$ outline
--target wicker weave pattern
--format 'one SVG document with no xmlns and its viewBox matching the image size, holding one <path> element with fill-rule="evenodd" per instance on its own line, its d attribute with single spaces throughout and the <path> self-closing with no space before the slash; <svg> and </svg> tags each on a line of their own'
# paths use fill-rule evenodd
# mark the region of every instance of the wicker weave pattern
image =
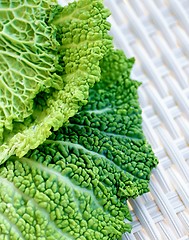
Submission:
<svg viewBox="0 0 189 240">
<path fill-rule="evenodd" d="M 140 101 L 143 112 L 143 128 L 146 136 L 159 160 L 159 165 L 153 172 L 151 179 L 150 192 L 129 202 L 133 218 L 133 229 L 131 234 L 124 234 L 123 239 L 136 240 L 189 240 L 189 120 L 189 30 L 189 0 L 105 0 L 106 6 L 111 10 L 112 14 L 110 21 L 112 24 L 112 28 L 111 32 L 114 37 L 115 44 L 118 48 L 123 49 L 128 57 L 135 57 L 136 61 L 132 77 L 144 83 L 139 90 Z M 66 4 L 71 0 L 60 0 L 61 3 Z"/>
<path fill-rule="evenodd" d="M 133 230 L 131 234 L 125 234 L 123 239 L 139 240 L 168 239 L 173 240 L 180 239 L 189 239 L 189 128 L 189 33 L 189 0 L 184 0 L 106 0 L 105 3 L 112 13 L 111 21 L 112 25 L 112 32 L 117 47 L 123 49 L 128 57 L 135 56 L 136 62 L 133 72 L 133 78 L 143 82 L 139 90 L 140 101 L 143 111 L 143 127 L 145 134 L 153 148 L 154 151 L 160 162 L 151 179 L 150 192 L 134 200 L 130 201 L 133 219 Z"/>
</svg>

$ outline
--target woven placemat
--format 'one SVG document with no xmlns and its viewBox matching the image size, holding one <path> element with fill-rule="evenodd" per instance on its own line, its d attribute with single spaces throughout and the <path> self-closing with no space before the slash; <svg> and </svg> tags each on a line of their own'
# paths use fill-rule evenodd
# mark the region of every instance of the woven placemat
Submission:
<svg viewBox="0 0 189 240">
<path fill-rule="evenodd" d="M 180 239 L 184 240 L 189 239 L 189 149 L 188 145 L 189 141 L 189 39 L 189 0 L 111 0 L 106 0 L 105 3 L 112 13 L 110 20 L 112 24 L 112 28 L 111 32 L 114 37 L 116 46 L 124 50 L 127 56 L 136 58 L 135 68 L 133 70 L 133 78 L 143 82 L 139 90 L 140 101 L 143 112 L 143 128 L 146 136 L 159 160 L 159 165 L 153 172 L 150 185 L 150 192 L 129 202 L 132 210 L 133 222 L 133 229 L 131 234 L 125 234 L 123 239 L 152 240 L 168 239 L 173 240 Z"/>
<path fill-rule="evenodd" d="M 115 45 L 126 53 L 127 57 L 135 57 L 136 61 L 135 66 L 132 72 L 132 78 L 142 82 L 143 83 L 139 90 L 140 103 L 143 111 L 143 127 L 145 134 L 155 153 L 159 160 L 159 165 L 153 172 L 150 185 L 150 192 L 134 200 L 129 201 L 129 205 L 132 213 L 133 221 L 132 223 L 133 229 L 131 234 L 125 233 L 122 240 L 179 240 L 189 240 L 189 12 L 189 0 L 105 0 L 105 5 L 111 10 L 112 15 L 109 19 L 112 25 L 111 33 L 114 37 Z M 65 4 L 69 1 L 61 0 L 62 3 Z"/>
</svg>

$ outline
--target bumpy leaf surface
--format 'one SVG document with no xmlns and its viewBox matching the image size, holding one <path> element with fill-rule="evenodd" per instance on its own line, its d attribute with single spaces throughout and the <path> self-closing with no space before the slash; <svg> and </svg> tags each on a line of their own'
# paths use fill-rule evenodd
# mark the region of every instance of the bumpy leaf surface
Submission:
<svg viewBox="0 0 189 240">
<path fill-rule="evenodd" d="M 56 5 L 47 11 L 49 15 L 48 23 L 53 29 L 53 34 L 58 42 L 59 46 L 56 53 L 58 65 L 56 67 L 56 72 L 55 76 L 62 80 L 59 85 L 53 76 L 52 82 L 57 88 L 50 88 L 39 93 L 34 99 L 33 104 L 32 114 L 22 122 L 15 120 L 13 129 L 4 129 L 2 145 L 0 147 L 0 164 L 7 160 L 10 156 L 15 154 L 20 157 L 27 153 L 31 149 L 33 149 L 40 145 L 51 133 L 51 129 L 56 130 L 64 124 L 78 111 L 79 107 L 87 103 L 89 88 L 93 86 L 95 82 L 100 81 L 100 71 L 99 62 L 103 57 L 107 50 L 112 47 L 112 40 L 107 32 L 111 26 L 105 21 L 109 15 L 109 11 L 105 8 L 100 0 L 81 0 L 76 3 L 75 2 L 64 8 Z M 15 84 L 19 82 L 21 86 L 25 84 L 23 81 L 27 80 L 18 76 L 15 80 L 11 78 L 14 83 L 12 87 L 17 95 L 22 100 L 22 92 L 17 93 Z M 44 0 L 37 1 L 27 0 L 29 4 L 43 15 L 43 9 L 38 5 L 44 3 Z M 17 111 L 22 111 L 18 101 L 14 101 L 11 94 L 9 106 L 12 110 L 12 106 L 19 106 Z M 21 1 L 17 1 L 21 3 L 18 8 L 23 16 L 29 16 L 31 11 L 28 10 L 28 15 L 22 12 Z M 39 56 L 46 62 L 44 50 L 39 50 Z M 43 35 L 39 33 L 38 41 L 44 42 Z M 21 42 L 22 50 L 26 47 L 27 43 Z M 48 72 L 41 75 L 46 79 Z M 45 23 L 42 30 L 46 32 L 46 26 Z M 3 99 L 6 101 L 7 97 L 5 92 Z M 20 64 L 26 64 L 23 58 Z M 38 26 L 33 31 L 38 33 Z M 31 62 L 30 67 L 36 71 Z M 6 9 L 1 12 L 6 15 Z M 39 69 L 41 70 L 41 64 L 39 61 Z M 35 25 L 39 22 L 33 20 Z M 28 110 L 22 110 L 25 112 L 28 114 Z M 11 6 L 16 5 L 12 2 Z M 32 50 L 38 52 L 35 48 Z M 36 72 L 36 78 L 39 74 Z M 13 60 L 19 62 L 19 57 L 18 60 Z M 47 67 L 50 67 L 50 63 Z M 35 79 L 32 78 L 35 83 Z M 28 76 L 27 72 L 25 75 Z M 32 72 L 32 70 L 27 71 Z"/>
<path fill-rule="evenodd" d="M 121 235 L 126 231 L 131 231 L 129 223 L 124 223 L 124 218 L 131 219 L 127 203 L 127 199 L 135 197 L 147 191 L 151 170 L 158 163 L 143 134 L 141 124 L 141 110 L 138 103 L 137 89 L 140 83 L 129 79 L 130 70 L 134 60 L 125 59 L 123 52 L 117 51 L 108 53 L 100 64 L 102 71 L 102 79 L 90 92 L 88 104 L 77 114 L 71 119 L 69 124 L 54 132 L 49 139 L 35 150 L 31 151 L 23 158 L 11 157 L 0 169 L 0 231 L 3 240 L 9 235 L 12 239 L 47 239 L 112 240 L 121 239 Z"/>
<path fill-rule="evenodd" d="M 55 65 L 59 58 L 53 54 L 53 50 L 58 44 L 53 36 L 53 30 L 51 26 L 47 25 L 46 21 L 48 18 L 47 10 L 50 8 L 46 1 L 38 1 L 38 3 L 31 1 L 27 1 L 27 4 L 23 4 L 23 1 L 1 1 L 0 4 L 0 140 L 2 140 L 4 128 L 12 131 L 13 125 L 12 121 L 22 121 L 33 112 L 33 100 L 38 93 L 52 86 L 61 89 L 62 82 L 60 78 L 57 83 L 55 80 L 55 74 L 53 80 L 53 74 L 56 70 Z"/>
</svg>

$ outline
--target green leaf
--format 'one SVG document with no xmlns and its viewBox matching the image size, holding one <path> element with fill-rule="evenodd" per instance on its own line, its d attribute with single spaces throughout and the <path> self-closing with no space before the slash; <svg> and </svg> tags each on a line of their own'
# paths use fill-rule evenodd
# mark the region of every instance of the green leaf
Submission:
<svg viewBox="0 0 189 240">
<path fill-rule="evenodd" d="M 44 142 L 51 134 L 52 130 L 56 130 L 69 120 L 70 117 L 74 116 L 81 106 L 87 103 L 88 96 L 90 87 L 96 82 L 100 80 L 100 71 L 99 62 L 103 57 L 107 50 L 112 47 L 112 39 L 107 32 L 111 25 L 105 21 L 110 12 L 105 8 L 100 0 L 86 1 L 79 0 L 76 4 L 75 2 L 63 8 L 57 5 L 48 10 L 48 19 L 42 24 L 43 28 L 41 31 L 45 34 L 48 29 L 47 22 L 52 30 L 53 39 L 55 38 L 57 44 L 54 57 L 57 61 L 55 74 L 51 77 L 52 85 L 49 89 L 45 89 L 41 92 L 31 101 L 35 97 L 31 94 L 27 102 L 23 102 L 23 107 L 20 103 L 10 96 L 10 102 L 8 105 L 12 110 L 14 105 L 16 110 L 22 115 L 15 117 L 13 112 L 14 123 L 12 128 L 3 129 L 0 124 L 0 130 L 3 134 L 2 141 L 0 148 L 0 165 L 11 156 L 15 154 L 20 157 L 24 156 L 30 149 L 34 149 Z M 34 9 L 39 12 L 37 16 L 33 15 L 31 16 L 42 18 L 41 23 L 45 18 L 41 5 L 46 3 L 46 1 L 40 0 L 38 4 L 30 0 L 27 6 L 31 6 L 28 11 Z M 21 86 L 24 85 L 25 78 L 12 78 L 13 83 L 12 87 L 20 100 L 31 93 L 22 94 L 22 92 L 17 92 L 15 85 L 18 82 Z M 39 52 L 39 55 L 43 60 L 48 51 L 42 48 Z M 32 85 L 31 91 L 34 93 L 39 92 L 38 84 L 35 91 L 35 84 L 31 83 Z M 35 19 L 31 19 L 34 25 L 37 24 L 35 30 L 38 34 L 38 21 Z M 20 2 L 14 11 L 20 10 L 19 12 L 21 15 L 22 6 Z M 45 73 L 41 72 L 44 80 L 49 72 L 44 69 Z M 34 42 L 30 42 L 34 52 L 38 52 L 33 43 Z M 27 43 L 23 42 L 20 44 L 25 50 Z M 0 113 L 0 117 L 4 119 L 3 110 Z M 7 102 L 7 96 L 5 92 L 4 99 Z M 2 14 L 6 14 L 6 10 L 2 10 Z M 56 81 L 56 77 L 60 80 L 60 84 Z M 45 40 L 39 39 L 45 45 Z M 27 104 L 30 104 L 30 110 L 27 108 Z M 10 114 L 5 118 L 10 119 Z M 25 64 L 25 60 L 23 59 L 22 64 Z M 19 41 L 21 37 L 18 32 Z M 47 44 L 51 44 L 47 39 Z M 36 78 L 32 78 L 34 83 Z M 23 120 L 27 114 L 28 117 Z M 51 63 L 47 66 L 51 67 Z M 30 73 L 32 71 L 27 68 Z M 28 72 L 24 76 L 28 76 Z M 0 109 L 4 109 L 3 105 Z M 36 77 L 39 75 L 36 72 Z M 53 88 L 54 84 L 57 87 Z M 22 109 L 19 108 L 24 108 L 22 113 Z"/>
<path fill-rule="evenodd" d="M 39 92 L 43 91 L 51 87 L 55 87 L 57 89 L 61 89 L 63 84 L 61 78 L 58 78 L 55 74 L 58 59 L 53 49 L 57 49 L 58 43 L 53 35 L 53 28 L 45 23 L 48 18 L 49 3 L 48 5 L 46 1 L 40 1 L 36 4 L 32 1 L 28 1 L 28 4 L 24 4 L 20 1 L 13 2 L 7 1 L 1 1 L 0 6 L 0 60 L 1 64 L 0 69 L 0 141 L 2 140 L 5 129 L 9 130 L 13 130 L 13 121 L 22 121 L 33 113 L 33 100 Z"/>
<path fill-rule="evenodd" d="M 90 92 L 88 104 L 82 108 L 80 112 L 70 119 L 70 123 L 52 134 L 50 138 L 35 150 L 31 151 L 23 158 L 11 157 L 0 169 L 0 227 L 3 236 L 11 236 L 14 240 L 18 236 L 22 239 L 31 239 L 43 237 L 45 239 L 80 239 L 84 240 L 91 239 L 97 240 L 120 239 L 122 234 L 126 231 L 131 231 L 131 225 L 124 222 L 125 217 L 131 221 L 127 200 L 147 191 L 151 169 L 157 165 L 157 160 L 143 134 L 141 123 L 141 111 L 138 101 L 137 90 L 139 83 L 129 79 L 130 72 L 133 60 L 126 59 L 121 51 L 110 51 L 100 64 L 102 71 L 102 79 Z M 109 77 L 109 68 L 114 73 Z"/>
</svg>

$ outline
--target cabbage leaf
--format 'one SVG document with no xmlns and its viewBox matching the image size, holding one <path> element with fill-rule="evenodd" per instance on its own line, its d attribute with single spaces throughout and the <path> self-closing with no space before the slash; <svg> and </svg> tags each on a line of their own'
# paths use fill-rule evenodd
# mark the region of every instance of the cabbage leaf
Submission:
<svg viewBox="0 0 189 240">
<path fill-rule="evenodd" d="M 56 130 L 69 120 L 70 117 L 74 116 L 81 106 L 87 103 L 89 90 L 96 82 L 100 80 L 100 71 L 99 62 L 103 57 L 107 50 L 112 47 L 112 40 L 108 33 L 110 26 L 106 19 L 109 15 L 109 11 L 105 9 L 101 0 L 81 0 L 70 4 L 63 8 L 51 1 L 43 0 L 28 0 L 24 5 L 22 0 L 16 1 L 0 2 L 0 59 L 1 63 L 0 70 L 0 158 L 0 165 L 11 156 L 16 154 L 19 158 L 23 156 L 31 149 L 34 149 L 41 144 L 49 137 L 53 130 Z"/>
<path fill-rule="evenodd" d="M 74 117 L 70 118 L 70 123 L 55 132 L 41 145 L 36 150 L 31 150 L 23 158 L 12 157 L 0 167 L 0 232 L 3 240 L 7 238 L 23 240 L 38 239 L 52 240 L 57 239 L 64 240 L 68 239 L 91 240 L 112 240 L 121 239 L 122 234 L 126 231 L 131 232 L 131 227 L 129 223 L 125 223 L 124 219 L 132 220 L 126 201 L 148 191 L 148 185 L 152 168 L 156 166 L 157 160 L 143 134 L 141 112 L 138 101 L 137 91 L 139 83 L 130 79 L 130 71 L 133 64 L 133 59 L 126 59 L 123 52 L 116 50 L 108 53 L 100 63 L 102 72 L 100 81 L 90 91 L 88 104 L 81 109 Z"/>
</svg>

